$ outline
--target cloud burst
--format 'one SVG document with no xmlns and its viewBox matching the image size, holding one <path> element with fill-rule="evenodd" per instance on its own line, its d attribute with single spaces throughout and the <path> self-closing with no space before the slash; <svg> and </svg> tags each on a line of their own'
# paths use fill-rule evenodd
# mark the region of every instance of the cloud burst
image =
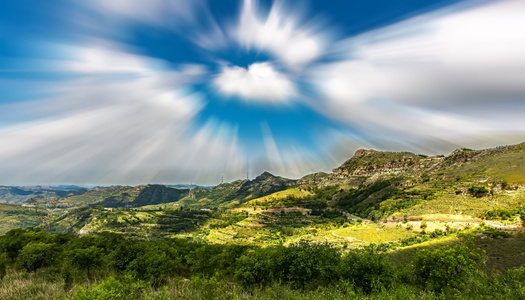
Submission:
<svg viewBox="0 0 525 300">
<path fill-rule="evenodd" d="M 220 74 L 215 78 L 214 83 L 218 87 L 219 91 L 227 95 L 235 95 L 247 100 L 264 101 L 287 101 L 296 94 L 292 82 L 284 75 L 274 70 L 272 64 L 267 63 L 253 63 L 246 69 L 237 66 L 231 67 L 225 66 Z"/>
<path fill-rule="evenodd" d="M 419 16 L 356 36 L 342 37 L 329 45 L 335 34 L 287 9 L 284 1 L 275 1 L 267 16 L 262 16 L 256 0 L 245 0 L 237 17 L 226 24 L 213 18 L 204 1 L 97 1 L 85 3 L 101 23 L 80 19 L 77 24 L 82 29 L 75 40 L 56 42 L 41 40 L 35 43 L 56 57 L 28 57 L 9 60 L 9 67 L 1 70 L 16 73 L 52 74 L 57 80 L 9 78 L 0 84 L 32 88 L 48 95 L 28 102 L 0 104 L 0 183 L 6 184 L 78 183 L 83 184 L 124 184 L 188 182 L 216 183 L 222 175 L 231 180 L 269 170 L 284 176 L 296 177 L 318 170 L 328 171 L 348 157 L 359 146 L 401 151 L 414 151 L 432 154 L 447 152 L 458 146 L 477 148 L 522 141 L 525 131 L 525 34 L 524 1 L 512 0 L 484 3 L 472 2 Z M 279 143 L 279 129 L 260 123 L 261 150 L 250 146 L 239 134 L 239 125 L 211 117 L 202 123 L 196 122 L 209 102 L 234 98 L 248 105 L 299 106 L 311 109 L 333 121 L 331 128 L 320 133 L 305 133 L 316 137 L 318 147 L 314 149 L 291 139 Z M 182 35 L 211 61 L 175 63 L 143 53 L 125 43 L 136 23 Z M 224 49 L 268 54 L 268 59 L 252 61 L 244 68 L 219 56 Z"/>
</svg>

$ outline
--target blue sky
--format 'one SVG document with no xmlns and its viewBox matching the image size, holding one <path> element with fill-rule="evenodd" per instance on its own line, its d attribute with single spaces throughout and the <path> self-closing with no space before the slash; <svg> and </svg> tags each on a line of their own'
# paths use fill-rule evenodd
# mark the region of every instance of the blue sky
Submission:
<svg viewBox="0 0 525 300">
<path fill-rule="evenodd" d="M 480 148 L 524 141 L 525 51 L 525 7 L 522 1 L 380 0 L 361 1 L 151 0 L 62 0 L 52 1 L 20 0 L 3 3 L 0 12 L 0 146 L 1 184 L 112 184 L 185 183 L 216 184 L 223 175 L 228 180 L 256 176 L 266 170 L 279 175 L 296 178 L 314 171 L 329 171 L 351 156 L 356 149 L 363 148 L 436 154 L 445 154 L 458 147 Z"/>
</svg>

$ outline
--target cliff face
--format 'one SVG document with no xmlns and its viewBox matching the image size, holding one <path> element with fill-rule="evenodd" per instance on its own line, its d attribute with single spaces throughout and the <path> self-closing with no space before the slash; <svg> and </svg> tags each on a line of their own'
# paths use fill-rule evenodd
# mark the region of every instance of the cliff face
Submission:
<svg viewBox="0 0 525 300">
<path fill-rule="evenodd" d="M 359 176 L 371 176 L 378 173 L 394 173 L 418 166 L 419 164 L 428 162 L 427 160 L 420 156 L 410 153 L 379 152 L 381 151 L 360 149 L 356 151 L 355 155 L 350 159 L 337 168 L 333 170 L 334 175 L 341 174 Z"/>
<path fill-rule="evenodd" d="M 465 175 L 475 177 L 481 174 L 488 176 L 497 175 L 497 180 L 502 180 L 509 176 L 509 181 L 513 181 L 514 176 L 525 176 L 525 143 L 516 145 L 504 146 L 482 150 L 458 149 L 447 156 L 435 156 L 429 157 L 406 152 L 385 152 L 362 149 L 356 151 L 354 156 L 337 168 L 333 169 L 333 173 L 321 179 L 319 185 L 324 186 L 336 184 L 354 186 L 356 187 L 395 177 L 400 179 L 399 184 L 403 186 L 409 186 L 422 181 L 431 181 L 446 178 L 457 178 Z M 299 183 L 303 182 L 302 178 Z"/>
</svg>

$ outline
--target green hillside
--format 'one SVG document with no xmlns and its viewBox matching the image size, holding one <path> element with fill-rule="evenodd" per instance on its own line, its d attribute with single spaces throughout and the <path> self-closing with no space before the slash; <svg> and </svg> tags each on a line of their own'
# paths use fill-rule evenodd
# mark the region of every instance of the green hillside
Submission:
<svg viewBox="0 0 525 300">
<path fill-rule="evenodd" d="M 0 186 L 0 203 L 20 205 L 27 202 L 31 198 L 35 197 L 39 197 L 49 199 L 53 199 L 66 197 L 83 194 L 88 190 L 82 187 L 74 186 L 65 186 L 24 186 L 20 187 L 14 186 Z"/>
<path fill-rule="evenodd" d="M 271 194 L 280 191 L 287 189 L 295 185 L 296 181 L 273 175 L 268 172 L 265 172 L 252 180 L 238 180 L 231 183 L 224 183 L 210 189 L 196 188 L 192 191 L 192 197 L 187 197 L 181 202 L 188 205 L 196 207 L 207 207 L 209 208 L 222 206 L 231 208 L 244 202 Z"/>
<path fill-rule="evenodd" d="M 95 187 L 83 194 L 65 198 L 60 200 L 59 208 L 64 209 L 98 205 L 109 208 L 126 207 L 138 207 L 148 205 L 152 205 L 164 203 L 175 202 L 188 195 L 189 190 L 172 188 L 162 185 L 143 185 L 135 187 L 125 186 Z"/>
<path fill-rule="evenodd" d="M 40 226 L 40 219 L 38 215 L 34 209 L 15 205 L 0 204 L 0 235 L 1 235 L 10 230 L 16 228 L 23 228 L 35 226 Z"/>
<path fill-rule="evenodd" d="M 373 221 L 380 221 L 388 227 L 419 227 L 422 221 L 430 223 L 430 227 L 444 230 L 448 225 L 462 229 L 468 223 L 476 227 L 484 221 L 496 222 L 500 226 L 521 227 L 521 216 L 525 209 L 525 188 L 520 180 L 525 174 L 525 144 L 481 150 L 460 149 L 447 156 L 426 157 L 409 153 L 394 153 L 371 150 L 358 150 L 355 156 L 344 163 L 331 174 L 319 173 L 308 175 L 298 180 L 290 180 L 265 172 L 253 180 L 239 180 L 207 189 L 196 187 L 192 191 L 175 189 L 159 185 L 124 187 L 95 188 L 84 194 L 67 198 L 62 203 L 62 208 L 89 207 L 89 218 L 79 217 L 86 215 L 86 209 L 71 211 L 56 221 L 64 231 L 68 226 L 75 232 L 109 231 L 118 233 L 160 237 L 187 236 L 214 242 L 232 242 L 261 244 L 271 241 L 289 242 L 303 238 L 332 242 L 342 245 L 348 240 L 334 239 L 341 231 L 332 225 L 339 222 L 343 226 L 349 214 Z M 359 239 L 357 231 L 350 230 L 344 234 L 365 244 L 373 240 Z M 246 213 L 250 216 L 231 224 L 231 214 L 240 215 Z M 291 215 L 300 214 L 302 219 L 298 224 L 287 221 Z M 192 211 L 196 218 L 186 217 Z M 283 227 L 275 224 L 288 224 Z"/>
</svg>

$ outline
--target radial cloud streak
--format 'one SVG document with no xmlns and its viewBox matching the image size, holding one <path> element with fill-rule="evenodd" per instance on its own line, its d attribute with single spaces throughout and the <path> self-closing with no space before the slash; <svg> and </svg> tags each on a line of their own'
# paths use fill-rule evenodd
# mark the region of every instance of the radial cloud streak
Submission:
<svg viewBox="0 0 525 300">
<path fill-rule="evenodd" d="M 33 6 L 6 3 L 0 18 L 0 184 L 115 184 L 182 183 L 215 184 L 224 179 L 252 178 L 264 171 L 295 178 L 317 171 L 329 171 L 347 159 L 360 147 L 443 155 L 459 147 L 481 148 L 521 142 L 525 134 L 525 33 L 524 2 L 520 0 L 485 1 L 435 0 L 433 5 L 419 1 L 386 2 L 322 1 L 295 2 L 283 0 L 270 1 L 242 0 L 237 1 L 129 0 L 95 1 L 33 2 Z M 380 2 L 385 8 L 384 12 L 373 6 Z"/>
<path fill-rule="evenodd" d="M 506 141 L 519 142 L 524 137 L 525 119 L 519 117 L 525 110 L 525 55 L 525 33 L 518 29 L 525 26 L 523 15 L 525 8 L 524 2 L 511 0 L 455 10 L 450 8 L 444 11 L 416 17 L 396 24 L 341 41 L 334 51 L 338 55 L 345 55 L 348 59 L 320 65 L 310 70 L 312 84 L 317 85 L 324 102 L 312 104 L 320 111 L 358 128 L 379 139 L 391 139 L 399 141 L 414 142 L 430 137 L 449 141 L 456 144 L 478 147 L 488 141 L 491 146 Z"/>
</svg>

